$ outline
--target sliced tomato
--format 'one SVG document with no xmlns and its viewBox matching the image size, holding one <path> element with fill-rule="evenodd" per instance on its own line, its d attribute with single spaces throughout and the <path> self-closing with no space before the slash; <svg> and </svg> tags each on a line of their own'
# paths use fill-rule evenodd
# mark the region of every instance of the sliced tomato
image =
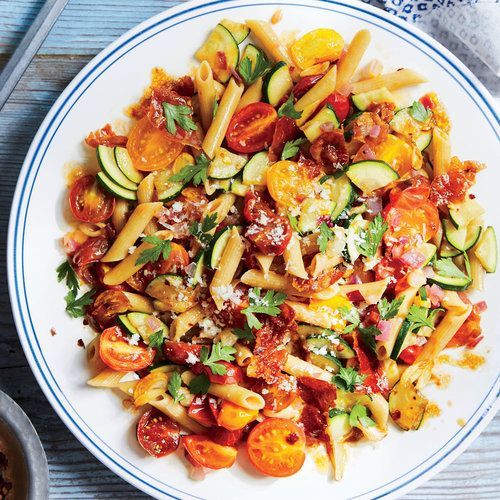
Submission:
<svg viewBox="0 0 500 500">
<path fill-rule="evenodd" d="M 256 102 L 248 105 L 243 108 L 232 117 L 226 135 L 226 140 L 229 148 L 235 151 L 243 153 L 250 153 L 259 151 L 268 148 L 272 141 L 275 128 L 278 117 L 275 109 L 269 104 L 260 102 Z"/>
<path fill-rule="evenodd" d="M 102 332 L 99 343 L 99 349 L 100 356 L 103 362 L 112 369 L 121 372 L 139 371 L 151 365 L 154 359 L 156 350 L 150 349 L 144 345 L 133 345 L 129 343 L 120 328 L 115 326 L 107 329 Z"/>
<path fill-rule="evenodd" d="M 409 365 L 413 364 L 423 348 L 423 346 L 415 345 L 411 345 L 413 346 L 409 346 L 402 351 L 399 355 L 399 360 L 400 360 Z"/>
<path fill-rule="evenodd" d="M 218 361 L 217 364 L 222 365 L 226 368 L 226 373 L 222 375 L 218 375 L 213 373 L 210 367 L 204 365 L 200 363 L 192 367 L 192 371 L 196 373 L 204 373 L 209 379 L 211 383 L 220 384 L 239 384 L 243 379 L 243 373 L 240 367 L 229 362 L 223 361 Z"/>
<path fill-rule="evenodd" d="M 84 222 L 95 223 L 102 222 L 110 218 L 113 213 L 115 205 L 115 199 L 101 188 L 93 175 L 90 175 L 81 177 L 74 182 L 69 193 L 69 202 L 70 208 L 74 216 L 79 220 Z"/>
<path fill-rule="evenodd" d="M 288 407 L 297 398 L 297 390 L 296 385 L 288 375 L 283 375 L 278 383 L 270 384 L 266 383 L 263 379 L 258 379 L 256 383 L 252 385 L 252 390 L 262 395 L 265 402 L 265 408 L 274 412 L 278 412 Z"/>
<path fill-rule="evenodd" d="M 112 127 L 109 123 L 100 129 L 89 133 L 85 140 L 86 143 L 91 147 L 97 148 L 99 145 L 103 145 L 111 147 L 120 146 L 125 146 L 127 142 L 127 136 L 118 135 L 113 131 Z"/>
<path fill-rule="evenodd" d="M 219 469 L 231 467 L 235 462 L 237 454 L 237 449 L 230 446 L 224 446 L 216 443 L 205 436 L 197 435 L 190 435 L 182 437 L 182 442 L 186 450 L 190 456 L 198 465 L 212 469 Z"/>
<path fill-rule="evenodd" d="M 99 237 L 90 238 L 81 245 L 72 257 L 73 263 L 78 267 L 85 266 L 91 263 L 99 261 L 107 252 L 109 245 L 107 238 L 103 236 L 97 236 Z"/>
<path fill-rule="evenodd" d="M 294 120 L 287 116 L 282 116 L 277 121 L 272 140 L 272 143 L 269 149 L 269 160 L 273 162 L 277 161 L 281 156 L 284 146 L 286 142 L 294 140 L 298 134 L 299 130 Z"/>
<path fill-rule="evenodd" d="M 258 410 L 252 410 L 244 408 L 229 401 L 224 400 L 221 405 L 217 419 L 217 425 L 225 428 L 229 430 L 237 430 L 242 429 L 249 423 L 256 419 L 259 413 Z"/>
<path fill-rule="evenodd" d="M 349 112 L 350 106 L 350 102 L 349 97 L 341 94 L 337 92 L 334 92 L 327 97 L 322 103 L 321 106 L 328 104 L 332 106 L 339 121 L 342 122 L 347 118 Z"/>
<path fill-rule="evenodd" d="M 130 133 L 127 144 L 127 149 L 132 160 L 134 167 L 142 171 L 153 171 L 163 169 L 169 166 L 179 155 L 182 151 L 184 147 L 180 142 L 172 140 L 166 130 L 159 129 L 153 126 L 147 117 L 143 117 L 135 124 Z"/>
<path fill-rule="evenodd" d="M 176 364 L 194 364 L 199 361 L 199 357 L 201 352 L 202 346 L 185 342 L 178 342 L 166 340 L 163 345 L 163 353 L 169 360 Z"/>
<path fill-rule="evenodd" d="M 294 422 L 290 420 L 279 418 L 269 418 L 260 423 L 250 432 L 247 442 L 247 449 L 250 460 L 254 466 L 264 474 L 275 477 L 284 477 L 293 475 L 301 469 L 305 460 L 306 439 L 303 429 Z"/>
<path fill-rule="evenodd" d="M 137 428 L 137 439 L 142 448 L 149 454 L 157 458 L 163 457 L 172 453 L 177 449 L 180 443 L 180 429 L 177 423 L 169 419 L 166 415 L 155 409 L 150 409 L 143 414 L 139 421 Z"/>
<path fill-rule="evenodd" d="M 210 431 L 210 436 L 212 440 L 221 445 L 228 446 L 234 446 L 238 444 L 241 440 L 243 436 L 243 429 L 234 430 L 232 431 L 227 429 L 223 427 L 215 426 Z"/>
<path fill-rule="evenodd" d="M 218 406 L 216 398 L 205 394 L 195 396 L 188 410 L 189 416 L 204 426 L 209 427 L 216 425 L 218 413 Z"/>
<path fill-rule="evenodd" d="M 185 268 L 189 264 L 190 260 L 188 253 L 183 246 L 172 241 L 171 246 L 171 251 L 169 257 L 160 261 L 159 270 L 159 274 L 177 273 Z"/>
<path fill-rule="evenodd" d="M 293 89 L 293 94 L 296 99 L 299 99 L 319 81 L 325 74 L 318 74 L 306 76 L 300 79 L 295 85 Z"/>
</svg>

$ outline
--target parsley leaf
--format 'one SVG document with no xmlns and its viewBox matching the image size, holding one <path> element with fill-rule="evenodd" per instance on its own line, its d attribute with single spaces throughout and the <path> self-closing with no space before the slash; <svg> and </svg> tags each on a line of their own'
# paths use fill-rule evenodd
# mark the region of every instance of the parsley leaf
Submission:
<svg viewBox="0 0 500 500">
<path fill-rule="evenodd" d="M 196 221 L 191 224 L 189 228 L 190 234 L 197 238 L 201 245 L 205 247 L 209 244 L 213 237 L 210 233 L 217 225 L 217 212 L 216 212 L 207 216 L 200 222 Z"/>
<path fill-rule="evenodd" d="M 175 403 L 180 403 L 184 398 L 184 394 L 179 393 L 182 383 L 181 375 L 177 372 L 172 372 L 169 379 L 167 387 L 168 391 L 172 397 Z"/>
<path fill-rule="evenodd" d="M 166 121 L 166 128 L 169 133 L 173 135 L 177 133 L 176 122 L 184 131 L 192 131 L 197 130 L 197 126 L 193 121 L 191 117 L 193 111 L 190 106 L 182 105 L 176 105 L 164 102 L 162 104 Z"/>
<path fill-rule="evenodd" d="M 249 57 L 244 57 L 240 63 L 238 67 L 238 71 L 240 75 L 243 79 L 247 85 L 251 85 L 259 78 L 265 74 L 270 68 L 270 63 L 265 56 L 262 51 L 259 50 L 255 61 L 255 65 L 252 65 L 252 62 Z"/>
<path fill-rule="evenodd" d="M 77 291 L 80 287 L 78 278 L 73 268 L 70 263 L 66 260 L 56 268 L 58 282 L 60 282 L 64 279 L 68 289 Z"/>
<path fill-rule="evenodd" d="M 210 354 L 210 356 L 208 347 L 204 346 L 201 348 L 200 359 L 201 363 L 210 368 L 213 374 L 218 375 L 224 375 L 227 371 L 226 367 L 217 361 L 224 361 L 229 362 L 234 360 L 234 356 L 232 356 L 237 350 L 231 346 L 226 346 L 219 342 L 220 343 L 213 344 Z"/>
<path fill-rule="evenodd" d="M 340 389 L 347 392 L 354 392 L 355 386 L 362 384 L 366 377 L 366 375 L 361 375 L 355 368 L 349 367 L 345 368 L 340 366 L 339 372 L 332 377 L 332 382 Z"/>
<path fill-rule="evenodd" d="M 319 231 L 320 233 L 317 240 L 318 245 L 321 253 L 325 253 L 327 249 L 328 241 L 334 240 L 334 234 L 332 230 L 326 222 L 322 222 L 319 226 Z"/>
<path fill-rule="evenodd" d="M 349 424 L 354 427 L 361 425 L 361 426 L 366 427 L 370 427 L 376 425 L 374 421 L 368 416 L 366 407 L 360 404 L 361 403 L 356 403 L 352 408 L 349 417 Z"/>
<path fill-rule="evenodd" d="M 293 99 L 294 100 L 293 92 L 291 92 L 289 96 L 285 102 L 279 107 L 278 112 L 278 117 L 287 116 L 290 118 L 295 120 L 300 119 L 302 115 L 302 111 L 297 111 L 294 107 Z"/>
<path fill-rule="evenodd" d="M 161 257 L 165 260 L 169 258 L 171 251 L 171 240 L 164 240 L 154 235 L 149 235 L 142 238 L 142 242 L 147 242 L 153 246 L 142 251 L 136 261 L 136 265 L 144 264 L 150 262 L 154 262 L 158 261 Z"/>
<path fill-rule="evenodd" d="M 441 276 L 453 278 L 468 278 L 468 276 L 461 271 L 454 263 L 450 258 L 440 259 L 435 261 L 434 266 L 434 270 Z"/>
<path fill-rule="evenodd" d="M 246 340 L 250 342 L 254 341 L 255 340 L 255 336 L 254 336 L 251 328 L 248 324 L 246 322 L 243 329 L 235 328 L 233 329 L 233 333 L 237 336 L 239 340 Z"/>
<path fill-rule="evenodd" d="M 281 160 L 285 160 L 293 157 L 297 154 L 299 150 L 299 146 L 308 141 L 304 138 L 300 138 L 292 141 L 287 141 L 284 146 L 283 150 L 281 154 Z"/>
<path fill-rule="evenodd" d="M 344 334 L 350 333 L 359 326 L 360 322 L 360 318 L 358 310 L 354 307 L 341 306 L 338 309 L 342 318 L 351 323 L 351 324 L 346 326 L 343 331 Z"/>
<path fill-rule="evenodd" d="M 366 231 L 363 231 L 360 236 L 363 241 L 356 245 L 361 254 L 367 257 L 373 257 L 376 253 L 379 245 L 385 232 L 388 228 L 388 226 L 381 215 L 379 213 L 370 223 Z"/>
<path fill-rule="evenodd" d="M 262 328 L 262 324 L 255 315 L 255 313 L 265 314 L 271 316 L 277 316 L 280 312 L 279 305 L 283 304 L 286 299 L 286 295 L 283 293 L 270 290 L 267 291 L 264 297 L 260 296 L 261 288 L 251 288 L 248 293 L 249 301 L 249 306 L 242 310 L 242 313 L 246 316 L 249 327 L 258 329 Z"/>
<path fill-rule="evenodd" d="M 406 319 L 411 323 L 410 331 L 418 330 L 420 327 L 425 326 L 432 328 L 434 328 L 434 326 L 430 319 L 433 317 L 429 317 L 429 312 L 430 310 L 425 307 L 419 306 L 413 304 L 410 308 Z"/>
<path fill-rule="evenodd" d="M 289 213 L 287 213 L 287 216 L 290 223 L 292 229 L 300 235 L 301 233 L 300 229 L 299 231 L 298 221 L 297 217 Z"/>
<path fill-rule="evenodd" d="M 409 111 L 410 115 L 416 120 L 421 122 L 425 122 L 430 116 L 431 112 L 419 101 L 414 101 Z"/>
<path fill-rule="evenodd" d="M 203 152 L 196 159 L 195 165 L 189 164 L 184 167 L 178 172 L 169 178 L 169 182 L 180 182 L 184 184 L 188 183 L 192 180 L 194 185 L 199 185 L 207 180 L 207 173 L 210 161 Z"/>
<path fill-rule="evenodd" d="M 148 345 L 150 348 L 154 348 L 158 350 L 161 350 L 164 341 L 163 330 L 158 330 L 149 336 L 148 341 Z"/>
<path fill-rule="evenodd" d="M 382 298 L 380 302 L 376 305 L 380 314 L 381 320 L 388 320 L 396 316 L 403 301 L 405 297 L 400 297 L 399 299 L 395 299 L 390 302 L 385 298 Z"/>
<path fill-rule="evenodd" d="M 358 330 L 364 343 L 372 350 L 372 352 L 376 353 L 376 342 L 375 337 L 381 334 L 381 331 L 374 325 L 370 325 L 367 327 L 358 327 Z"/>
<path fill-rule="evenodd" d="M 189 389 L 192 394 L 207 394 L 210 384 L 210 380 L 206 374 L 200 374 L 192 379 L 188 386 Z"/>
<path fill-rule="evenodd" d="M 77 290 L 71 289 L 65 297 L 66 305 L 65 309 L 71 317 L 76 318 L 84 316 L 85 312 L 86 306 L 90 305 L 93 301 L 93 296 L 96 290 L 92 289 L 79 297 L 77 297 Z"/>
</svg>

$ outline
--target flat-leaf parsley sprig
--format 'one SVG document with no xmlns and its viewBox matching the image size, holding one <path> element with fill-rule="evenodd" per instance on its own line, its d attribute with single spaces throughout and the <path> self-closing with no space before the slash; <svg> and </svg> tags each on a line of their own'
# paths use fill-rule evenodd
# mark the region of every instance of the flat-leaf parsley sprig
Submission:
<svg viewBox="0 0 500 500">
<path fill-rule="evenodd" d="M 209 355 L 209 350 L 207 346 L 203 346 L 200 353 L 200 359 L 201 363 L 209 368 L 214 375 L 223 375 L 227 373 L 227 367 L 219 363 L 219 361 L 223 361 L 230 362 L 234 360 L 233 354 L 236 353 L 236 349 L 231 346 L 227 346 L 220 343 L 214 343 Z"/>
<path fill-rule="evenodd" d="M 284 303 L 286 299 L 286 295 L 280 292 L 276 292 L 272 290 L 268 290 L 265 295 L 261 297 L 261 288 L 251 288 L 248 293 L 249 301 L 249 306 L 242 310 L 242 313 L 247 317 L 248 327 L 258 329 L 262 328 L 262 323 L 254 314 L 265 314 L 271 316 L 275 316 L 279 315 L 281 310 L 278 306 Z"/>
<path fill-rule="evenodd" d="M 142 238 L 142 242 L 148 243 L 153 246 L 142 251 L 136 261 L 136 265 L 145 264 L 149 262 L 154 262 L 158 261 L 162 257 L 165 261 L 169 258 L 171 251 L 171 240 L 164 240 L 154 235 L 150 235 Z"/>
<path fill-rule="evenodd" d="M 74 318 L 85 316 L 86 307 L 92 303 L 95 290 L 92 289 L 78 297 L 78 294 L 80 287 L 79 279 L 70 262 L 66 260 L 56 268 L 58 282 L 62 282 L 64 280 L 69 292 L 65 296 L 66 305 L 65 309 L 70 316 Z"/>
<path fill-rule="evenodd" d="M 196 158 L 195 164 L 189 164 L 184 167 L 178 172 L 169 178 L 169 182 L 178 182 L 183 184 L 187 184 L 192 181 L 195 186 L 197 186 L 207 180 L 208 172 L 208 168 L 211 162 L 203 152 Z"/>
</svg>

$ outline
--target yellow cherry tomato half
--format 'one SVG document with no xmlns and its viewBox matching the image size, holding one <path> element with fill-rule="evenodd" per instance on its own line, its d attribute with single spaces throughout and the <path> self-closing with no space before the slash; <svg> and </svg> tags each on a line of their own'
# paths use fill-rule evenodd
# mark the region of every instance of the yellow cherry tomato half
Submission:
<svg viewBox="0 0 500 500">
<path fill-rule="evenodd" d="M 416 147 L 413 147 L 408 143 L 402 139 L 394 135 L 388 134 L 385 140 L 378 144 L 372 147 L 376 159 L 384 161 L 387 163 L 401 176 L 409 172 L 412 168 L 417 169 L 421 167 L 422 163 L 422 158 L 421 154 Z"/>
<path fill-rule="evenodd" d="M 339 311 L 340 306 L 350 309 L 351 303 L 347 298 L 337 295 L 330 298 L 323 300 L 311 299 L 309 308 L 314 311 L 321 312 L 326 320 L 327 319 L 330 324 L 330 328 L 331 328 L 337 331 L 342 331 L 346 325 L 346 321 Z"/>
<path fill-rule="evenodd" d="M 333 29 L 316 29 L 305 34 L 292 45 L 290 49 L 293 60 L 298 67 L 302 70 L 327 61 L 332 62 L 337 60 L 341 56 L 344 45 L 344 41 L 341 35 Z"/>
<path fill-rule="evenodd" d="M 258 415 L 258 410 L 253 410 L 247 409 L 228 401 L 223 401 L 217 419 L 217 424 L 229 430 L 238 430 L 243 428 L 250 422 L 256 419 Z"/>
</svg>

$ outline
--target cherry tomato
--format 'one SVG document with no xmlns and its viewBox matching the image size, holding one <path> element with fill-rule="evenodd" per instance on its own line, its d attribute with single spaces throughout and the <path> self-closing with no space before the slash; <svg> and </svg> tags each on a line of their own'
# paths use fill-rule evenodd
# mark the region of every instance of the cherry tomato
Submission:
<svg viewBox="0 0 500 500">
<path fill-rule="evenodd" d="M 237 449 L 230 446 L 224 446 L 216 443 L 204 436 L 198 435 L 189 435 L 182 438 L 182 443 L 192 459 L 201 466 L 213 469 L 219 469 L 231 467 L 235 462 L 237 454 Z"/>
<path fill-rule="evenodd" d="M 217 425 L 225 428 L 229 430 L 237 430 L 242 429 L 249 423 L 256 419 L 259 413 L 258 410 L 251 410 L 244 408 L 229 401 L 225 400 L 222 403 L 217 419 Z"/>
<path fill-rule="evenodd" d="M 308 68 L 316 64 L 326 61 L 336 61 L 342 53 L 344 45 L 344 41 L 341 35 L 333 29 L 322 28 L 313 30 L 305 34 L 291 45 L 290 52 L 293 60 L 298 67 L 302 69 Z"/>
<path fill-rule="evenodd" d="M 243 429 L 236 430 L 232 431 L 222 427 L 214 426 L 210 431 L 210 436 L 212 440 L 221 445 L 228 446 L 234 446 L 240 442 L 242 438 L 243 434 Z"/>
<path fill-rule="evenodd" d="M 199 361 L 199 357 L 201 352 L 202 346 L 193 344 L 186 342 L 177 342 L 166 340 L 163 345 L 163 352 L 166 357 L 175 364 L 194 364 Z"/>
<path fill-rule="evenodd" d="M 321 105 L 329 104 L 332 106 L 339 121 L 342 122 L 346 119 L 349 112 L 350 106 L 350 102 L 349 97 L 336 92 L 331 94 L 325 99 Z"/>
<path fill-rule="evenodd" d="M 115 321 L 116 315 L 130 310 L 130 303 L 126 295 L 121 290 L 105 290 L 98 295 L 89 309 L 89 312 L 91 316 L 101 328 L 105 328 Z"/>
<path fill-rule="evenodd" d="M 269 149 L 269 158 L 270 162 L 276 162 L 281 156 L 284 146 L 286 142 L 294 140 L 299 130 L 294 120 L 287 116 L 283 116 L 278 119 L 273 136 L 271 145 Z"/>
<path fill-rule="evenodd" d="M 69 195 L 69 202 L 70 208 L 74 216 L 79 220 L 84 222 L 95 223 L 102 222 L 110 218 L 113 213 L 115 205 L 115 199 L 104 191 L 98 184 L 94 176 L 89 175 L 77 179 L 72 186 Z"/>
<path fill-rule="evenodd" d="M 250 432 L 247 442 L 247 449 L 250 460 L 255 467 L 263 473 L 275 477 L 284 477 L 292 475 L 300 470 L 305 460 L 305 453 L 306 441 L 303 429 L 294 422 L 290 420 L 279 418 L 269 418 L 260 423 Z"/>
<path fill-rule="evenodd" d="M 208 427 L 216 425 L 216 421 L 218 414 L 218 406 L 216 398 L 205 394 L 195 396 L 188 410 L 189 416 L 204 426 Z"/>
<path fill-rule="evenodd" d="M 155 409 L 150 409 L 143 414 L 139 421 L 137 428 L 137 439 L 142 448 L 149 454 L 157 458 L 163 457 L 172 453 L 177 449 L 180 443 L 180 430 L 178 424 L 169 419 L 166 415 Z"/>
<path fill-rule="evenodd" d="M 127 137 L 125 136 L 117 135 L 113 130 L 109 123 L 102 128 L 98 130 L 89 133 L 85 140 L 86 143 L 91 147 L 97 148 L 99 145 L 103 145 L 111 147 L 118 146 L 125 146 L 127 142 Z"/>
<path fill-rule="evenodd" d="M 155 349 L 150 349 L 143 345 L 132 345 L 129 343 L 119 327 L 111 327 L 103 331 L 100 337 L 99 347 L 100 356 L 103 362 L 112 369 L 121 372 L 137 371 L 145 368 L 152 364 L 155 356 Z"/>
<path fill-rule="evenodd" d="M 283 375 L 282 381 L 274 384 L 268 384 L 263 379 L 259 379 L 252 387 L 253 391 L 261 394 L 265 402 L 265 408 L 274 412 L 278 412 L 288 407 L 297 398 L 297 392 L 295 384 L 293 384 L 289 376 Z"/>
<path fill-rule="evenodd" d="M 174 242 L 171 245 L 171 251 L 168 259 L 163 259 L 160 263 L 159 270 L 159 274 L 164 274 L 177 273 L 189 264 L 190 260 L 187 252 L 184 247 Z"/>
<path fill-rule="evenodd" d="M 234 115 L 230 122 L 226 135 L 227 143 L 230 149 L 242 153 L 250 153 L 259 151 L 266 148 L 271 144 L 278 116 L 276 111 L 270 104 L 259 102 L 255 102 L 246 106 Z"/>
<path fill-rule="evenodd" d="M 226 373 L 222 375 L 218 375 L 213 373 L 211 369 L 207 366 L 201 364 L 198 364 L 193 367 L 193 371 L 196 373 L 205 373 L 209 379 L 211 383 L 220 384 L 237 384 L 241 382 L 243 378 L 243 374 L 240 367 L 229 362 L 223 361 L 218 361 L 217 364 L 222 365 L 226 368 Z"/>
<path fill-rule="evenodd" d="M 409 346 L 402 351 L 399 355 L 399 360 L 400 360 L 409 365 L 413 364 L 423 348 L 423 346 L 415 345 L 411 345 L 413 346 Z"/>
<path fill-rule="evenodd" d="M 317 74 L 313 75 L 306 76 L 300 79 L 293 89 L 293 94 L 296 99 L 299 99 L 319 81 L 325 74 Z"/>
<path fill-rule="evenodd" d="M 166 131 L 155 127 L 151 124 L 147 117 L 144 117 L 135 124 L 130 133 L 127 144 L 127 149 L 132 160 L 134 167 L 142 171 L 153 171 L 163 169 L 170 165 L 182 151 L 184 147 L 180 142 L 172 140 Z"/>
<path fill-rule="evenodd" d="M 401 176 L 408 173 L 414 168 L 419 168 L 422 163 L 421 155 L 408 143 L 402 139 L 392 134 L 388 134 L 383 141 L 371 145 L 371 148 L 376 159 L 384 161 L 392 167 Z"/>
<path fill-rule="evenodd" d="M 72 259 L 74 264 L 78 267 L 84 266 L 100 260 L 104 256 L 108 249 L 109 245 L 107 238 L 103 236 L 97 236 L 99 237 L 90 238 L 82 244 L 74 254 Z"/>
</svg>

